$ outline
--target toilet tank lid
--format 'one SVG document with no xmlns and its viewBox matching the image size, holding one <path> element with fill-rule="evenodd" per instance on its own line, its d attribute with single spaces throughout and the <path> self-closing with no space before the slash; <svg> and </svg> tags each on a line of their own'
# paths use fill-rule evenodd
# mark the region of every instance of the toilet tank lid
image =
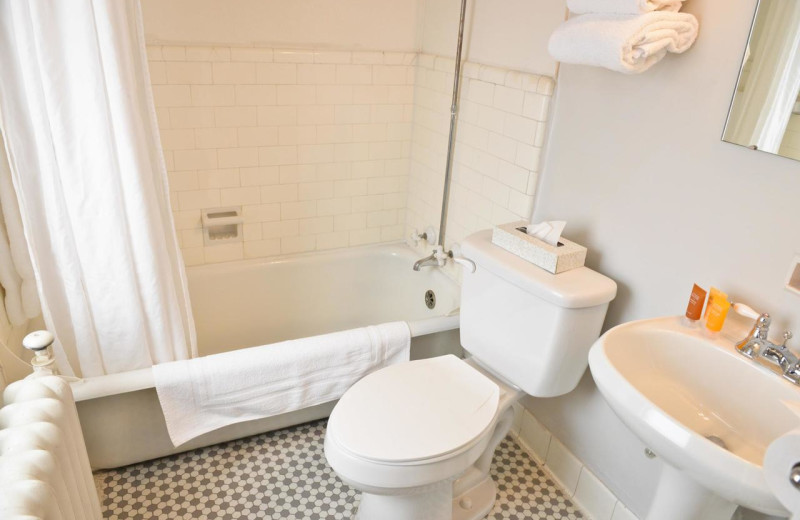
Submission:
<svg viewBox="0 0 800 520">
<path fill-rule="evenodd" d="M 608 303 L 616 296 L 617 284 L 609 278 L 586 267 L 577 268 L 557 274 L 553 274 L 492 243 L 492 230 L 484 230 L 475 233 L 466 238 L 462 244 L 462 252 L 465 257 L 474 261 L 480 269 L 484 268 L 496 275 L 538 297 L 562 308 L 585 308 Z M 464 272 L 464 278 L 471 276 L 469 272 Z"/>
</svg>

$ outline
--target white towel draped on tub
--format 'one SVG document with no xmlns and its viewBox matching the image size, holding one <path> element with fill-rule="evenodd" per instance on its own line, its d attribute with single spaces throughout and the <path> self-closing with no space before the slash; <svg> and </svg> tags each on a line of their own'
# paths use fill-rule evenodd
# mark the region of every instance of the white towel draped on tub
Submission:
<svg viewBox="0 0 800 520">
<path fill-rule="evenodd" d="M 653 11 L 680 11 L 684 0 L 567 0 L 567 6 L 570 11 L 577 14 L 596 13 L 635 14 L 641 14 Z"/>
<path fill-rule="evenodd" d="M 667 52 L 681 53 L 689 49 L 696 39 L 698 28 L 698 21 L 692 14 L 658 11 L 641 15 L 586 14 L 572 18 L 557 28 L 550 39 L 548 48 L 551 55 L 560 62 L 604 67 L 611 70 L 630 74 L 643 72 L 662 59 Z"/>
<path fill-rule="evenodd" d="M 171 440 L 177 446 L 207 432 L 232 424 L 267 417 L 324 403 L 337 399 L 353 384 L 368 373 L 393 363 L 409 361 L 410 331 L 405 321 L 383 324 L 233 351 L 189 360 L 165 363 L 153 366 L 155 383 Z"/>
</svg>

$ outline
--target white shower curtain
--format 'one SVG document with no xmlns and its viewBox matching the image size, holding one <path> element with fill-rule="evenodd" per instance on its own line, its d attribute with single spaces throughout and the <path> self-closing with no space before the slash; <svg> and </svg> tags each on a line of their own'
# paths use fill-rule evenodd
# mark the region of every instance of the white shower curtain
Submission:
<svg viewBox="0 0 800 520">
<path fill-rule="evenodd" d="M 4 290 L 3 309 L 9 323 L 13 326 L 23 326 L 31 319 L 41 314 L 36 281 L 23 228 L 19 207 L 12 181 L 12 177 L 3 140 L 0 138 L 0 284 Z"/>
<path fill-rule="evenodd" d="M 731 132 L 725 136 L 734 142 L 756 147 L 760 150 L 778 153 L 800 89 L 800 0 L 762 0 L 757 17 L 759 27 L 758 42 L 751 42 L 752 54 L 749 58 L 751 66 L 744 84 L 736 94 L 730 117 Z"/>
<path fill-rule="evenodd" d="M 156 363 L 189 358 L 196 353 L 196 341 L 185 276 L 170 211 L 165 167 L 159 141 L 146 60 L 139 0 L 0 0 L 0 117 L 34 268 L 40 281 L 44 322 L 56 334 L 60 369 L 88 377 L 146 367 Z"/>
</svg>

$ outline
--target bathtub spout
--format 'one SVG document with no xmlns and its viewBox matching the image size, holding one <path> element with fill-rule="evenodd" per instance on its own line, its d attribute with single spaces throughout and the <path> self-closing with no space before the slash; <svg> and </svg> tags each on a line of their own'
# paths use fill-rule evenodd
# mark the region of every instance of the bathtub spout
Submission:
<svg viewBox="0 0 800 520">
<path fill-rule="evenodd" d="M 438 259 L 435 252 L 430 255 L 415 262 L 413 266 L 413 271 L 420 271 L 421 267 L 428 266 L 439 265 Z"/>
</svg>

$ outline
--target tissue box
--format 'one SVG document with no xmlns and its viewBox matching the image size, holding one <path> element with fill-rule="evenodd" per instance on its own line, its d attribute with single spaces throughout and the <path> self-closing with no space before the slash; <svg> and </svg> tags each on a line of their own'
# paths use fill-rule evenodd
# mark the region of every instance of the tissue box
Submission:
<svg viewBox="0 0 800 520">
<path fill-rule="evenodd" d="M 561 237 L 558 246 L 552 246 L 545 242 L 526 233 L 525 228 L 529 223 L 525 221 L 519 221 L 494 227 L 492 241 L 496 245 L 550 272 L 556 274 L 579 267 L 584 266 L 587 251 L 585 247 Z"/>
</svg>

